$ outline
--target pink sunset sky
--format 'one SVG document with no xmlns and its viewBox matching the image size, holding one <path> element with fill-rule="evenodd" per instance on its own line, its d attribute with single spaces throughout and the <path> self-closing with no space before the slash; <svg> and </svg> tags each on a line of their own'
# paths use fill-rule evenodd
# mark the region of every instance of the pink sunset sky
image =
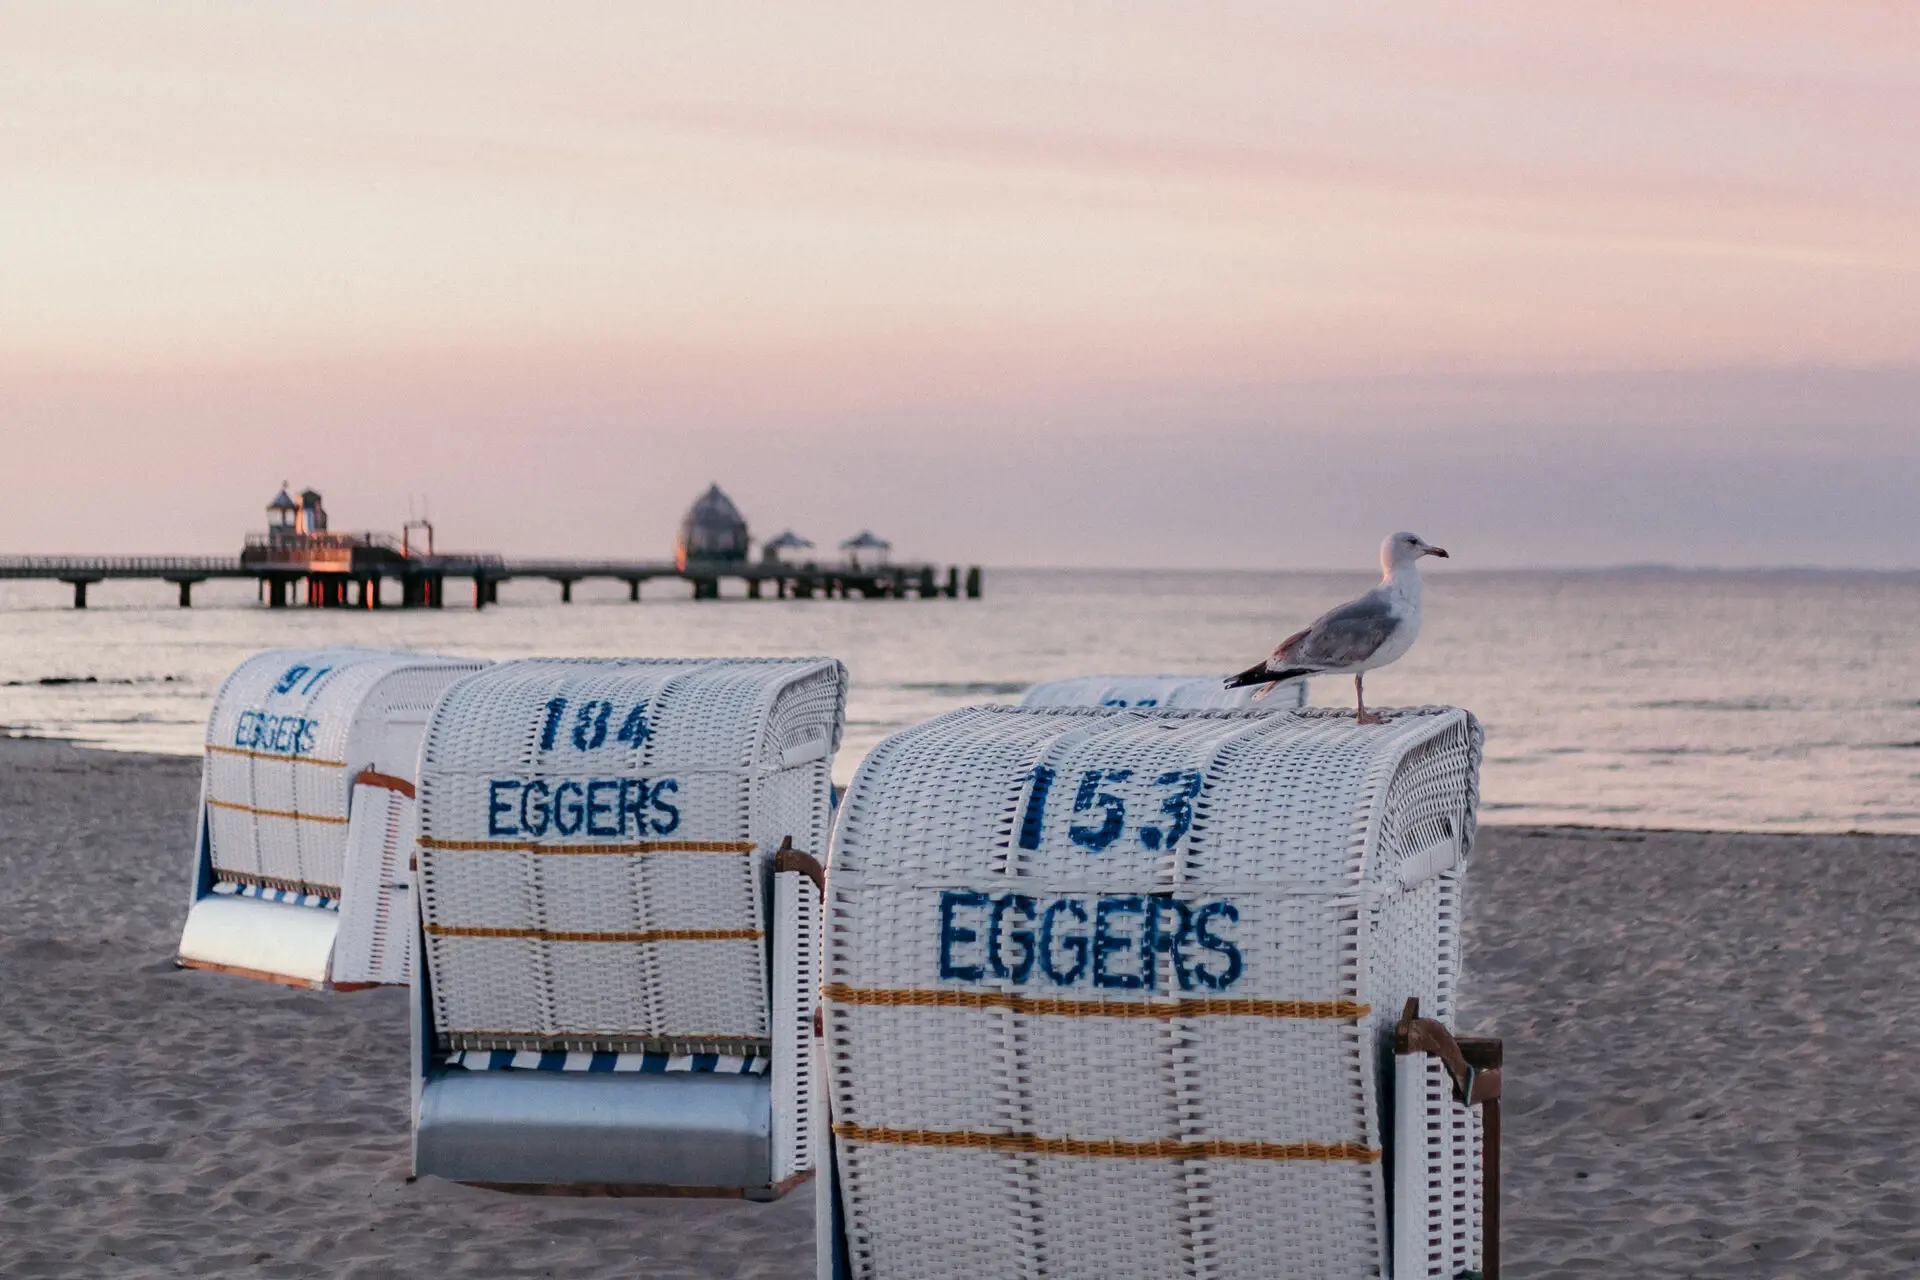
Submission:
<svg viewBox="0 0 1920 1280">
<path fill-rule="evenodd" d="M 824 544 L 871 525 L 906 555 L 994 564 L 1365 567 L 1383 532 L 1408 526 L 1452 548 L 1459 564 L 1920 565 L 1920 19 L 1911 3 L 932 3 L 907 4 L 39 4 L 0 11 L 0 552 L 231 552 L 283 479 L 324 490 L 337 526 L 395 528 L 424 493 L 445 544 L 510 553 L 663 555 L 685 504 L 715 479 L 766 536 L 789 524 Z"/>
</svg>

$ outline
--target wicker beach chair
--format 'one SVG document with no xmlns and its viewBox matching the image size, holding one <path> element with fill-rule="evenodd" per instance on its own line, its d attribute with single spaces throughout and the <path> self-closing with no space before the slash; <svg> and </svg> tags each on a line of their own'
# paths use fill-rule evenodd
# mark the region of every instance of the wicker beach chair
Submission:
<svg viewBox="0 0 1920 1280">
<path fill-rule="evenodd" d="M 1268 696 L 1255 703 L 1256 687 L 1224 688 L 1224 676 L 1156 675 L 1090 675 L 1037 683 L 1027 690 L 1020 705 L 1028 708 L 1073 707 L 1196 709 L 1230 709 L 1293 710 L 1307 705 L 1308 689 L 1305 679 L 1277 686 Z"/>
<path fill-rule="evenodd" d="M 776 1197 L 813 1173 L 813 1047 L 820 865 L 830 819 L 830 765 L 842 733 L 845 669 L 833 659 L 653 661 L 519 661 L 494 667 L 454 686 L 438 706 L 422 750 L 419 797 L 421 951 L 413 999 L 414 1172 L 501 1187 Z"/>
<path fill-rule="evenodd" d="M 1385 724 L 1358 727 L 1350 714 L 979 708 L 957 711 L 891 737 L 871 751 L 844 798 L 832 852 L 825 923 L 823 1047 L 833 1134 L 817 1199 L 820 1280 L 962 1277 L 1458 1277 L 1482 1266 L 1481 1103 L 1497 1090 L 1497 1051 L 1475 1041 L 1476 1068 L 1449 1034 L 1459 973 L 1461 881 L 1474 840 L 1481 731 L 1468 713 L 1440 708 L 1387 712 Z"/>
<path fill-rule="evenodd" d="M 487 664 L 477 660 L 347 648 L 270 651 L 246 660 L 222 684 L 210 715 L 193 862 L 191 903 L 177 963 L 312 988 L 349 988 L 407 981 L 413 913 L 408 896 L 414 770 L 429 711 L 447 685 Z"/>
</svg>

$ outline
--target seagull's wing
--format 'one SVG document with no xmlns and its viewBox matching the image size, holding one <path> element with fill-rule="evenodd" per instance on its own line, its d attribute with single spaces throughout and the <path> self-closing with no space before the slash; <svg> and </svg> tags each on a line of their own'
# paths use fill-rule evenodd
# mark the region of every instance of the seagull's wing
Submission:
<svg viewBox="0 0 1920 1280">
<path fill-rule="evenodd" d="M 1282 643 L 1268 663 L 1270 667 L 1307 668 L 1320 671 L 1344 669 L 1368 660 L 1393 636 L 1401 620 L 1384 591 L 1375 590 L 1328 612 L 1301 633 Z"/>
<path fill-rule="evenodd" d="M 1309 632 L 1303 630 L 1283 640 L 1270 657 L 1243 671 L 1227 677 L 1223 685 L 1229 689 L 1258 685 L 1270 685 L 1280 680 L 1292 678 L 1311 673 L 1304 670 L 1287 671 L 1283 656 L 1288 648 L 1304 638 Z"/>
<path fill-rule="evenodd" d="M 1227 678 L 1225 685 L 1229 688 L 1271 683 L 1332 671 L 1341 671 L 1367 660 L 1391 638 L 1402 621 L 1385 592 L 1378 589 L 1325 613 L 1309 627 L 1283 640 L 1265 661 Z"/>
<path fill-rule="evenodd" d="M 1309 627 L 1293 634 L 1280 642 L 1262 667 L 1278 670 L 1291 664 L 1288 659 L 1289 653 L 1309 636 L 1313 628 Z"/>
</svg>

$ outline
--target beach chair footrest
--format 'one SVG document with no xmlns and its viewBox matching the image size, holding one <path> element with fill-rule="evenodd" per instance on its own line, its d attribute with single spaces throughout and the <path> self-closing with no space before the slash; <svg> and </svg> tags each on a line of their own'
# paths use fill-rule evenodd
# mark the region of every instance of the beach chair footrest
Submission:
<svg viewBox="0 0 1920 1280">
<path fill-rule="evenodd" d="M 339 916 L 333 911 L 241 896 L 208 896 L 199 899 L 191 906 L 177 957 L 182 965 L 261 977 L 291 985 L 321 988 L 327 983 Z"/>
<path fill-rule="evenodd" d="M 462 1182 L 707 1189 L 766 1188 L 771 1183 L 771 1090 L 767 1076 L 694 1073 L 657 1075 L 543 1072 L 471 1071 L 456 1068 L 433 1073 L 422 1084 L 416 1142 L 415 1172 Z"/>
</svg>

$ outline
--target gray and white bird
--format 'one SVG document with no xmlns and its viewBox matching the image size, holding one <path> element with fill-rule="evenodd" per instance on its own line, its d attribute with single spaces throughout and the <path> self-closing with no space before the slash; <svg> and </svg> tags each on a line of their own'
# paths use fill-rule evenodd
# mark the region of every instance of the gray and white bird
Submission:
<svg viewBox="0 0 1920 1280">
<path fill-rule="evenodd" d="M 1380 553 L 1384 581 L 1365 595 L 1332 609 L 1306 628 L 1284 639 L 1266 660 L 1226 679 L 1226 688 L 1266 685 L 1255 697 L 1262 697 L 1279 683 L 1316 675 L 1354 675 L 1358 724 L 1379 723 L 1380 717 L 1368 713 L 1364 705 L 1363 673 L 1394 662 L 1408 652 L 1418 635 L 1421 616 L 1421 584 L 1417 563 L 1424 556 L 1448 557 L 1448 551 L 1431 545 L 1412 533 L 1396 532 L 1384 540 Z"/>
</svg>

